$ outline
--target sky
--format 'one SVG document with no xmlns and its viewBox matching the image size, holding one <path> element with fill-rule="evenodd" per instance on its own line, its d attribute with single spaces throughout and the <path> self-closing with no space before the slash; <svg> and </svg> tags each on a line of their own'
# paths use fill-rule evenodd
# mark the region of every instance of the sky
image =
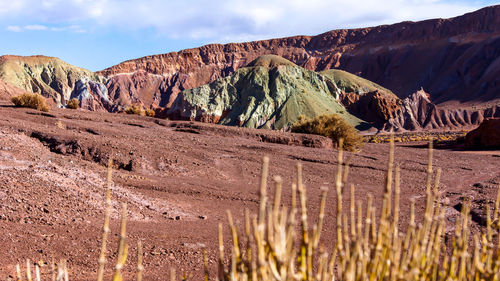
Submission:
<svg viewBox="0 0 500 281">
<path fill-rule="evenodd" d="M 39 55 L 56 56 L 69 63 L 95 71 L 103 69 L 127 60 L 149 55 L 171 52 L 212 43 L 240 42 L 298 35 L 314 35 L 335 29 L 366 27 L 410 20 L 415 21 L 434 18 L 447 18 L 461 15 L 491 5 L 500 4 L 500 1 L 483 0 L 219 0 L 17 0 L 0 0 L 0 55 Z"/>
</svg>

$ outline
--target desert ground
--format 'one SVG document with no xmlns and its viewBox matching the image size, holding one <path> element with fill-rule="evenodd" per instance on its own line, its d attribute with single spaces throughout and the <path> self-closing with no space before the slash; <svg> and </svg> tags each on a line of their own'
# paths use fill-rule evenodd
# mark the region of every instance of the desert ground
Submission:
<svg viewBox="0 0 500 281">
<path fill-rule="evenodd" d="M 114 160 L 112 195 L 113 208 L 109 241 L 107 272 L 111 272 L 118 243 L 121 201 L 128 203 L 127 228 L 130 246 L 127 274 L 135 273 L 136 243 L 141 239 L 144 246 L 145 280 L 164 280 L 171 267 L 197 278 L 203 275 L 202 251 L 206 248 L 212 277 L 215 273 L 218 253 L 217 232 L 219 223 L 226 225 L 226 210 L 230 210 L 240 224 L 245 208 L 255 212 L 258 206 L 261 160 L 263 156 L 270 156 L 269 192 L 272 197 L 272 176 L 279 175 L 284 179 L 283 204 L 290 204 L 290 186 L 295 176 L 295 166 L 299 161 L 303 164 L 309 211 L 313 221 L 318 211 L 320 187 L 329 187 L 324 230 L 321 243 L 327 247 L 334 243 L 335 206 L 334 177 L 338 161 L 337 152 L 326 139 L 279 132 L 227 127 L 194 122 L 171 121 L 131 115 L 90 112 L 82 110 L 54 109 L 49 113 L 14 107 L 7 103 L 0 103 L 0 248 L 1 278 L 14 277 L 16 263 L 24 264 L 26 259 L 43 264 L 42 274 L 48 274 L 51 260 L 67 259 L 72 280 L 95 280 L 105 211 L 106 163 L 111 156 Z M 457 216 L 459 203 L 468 198 L 472 203 L 473 232 L 484 226 L 484 205 L 493 204 L 500 181 L 500 151 L 475 152 L 471 151 L 434 150 L 434 166 L 443 170 L 440 187 L 447 216 L 447 233 L 452 233 Z M 394 162 L 402 168 L 400 230 L 405 230 L 409 219 L 410 199 L 416 199 L 416 217 L 421 219 L 424 207 L 427 155 L 424 142 L 411 143 L 397 143 Z M 355 200 L 366 202 L 369 194 L 373 194 L 375 203 L 380 208 L 388 157 L 389 145 L 368 143 L 358 153 L 345 152 L 345 159 L 350 163 L 349 184 L 355 184 Z M 347 186 L 344 190 L 344 211 L 350 205 Z M 229 230 L 226 226 L 224 234 L 229 245 Z"/>
</svg>

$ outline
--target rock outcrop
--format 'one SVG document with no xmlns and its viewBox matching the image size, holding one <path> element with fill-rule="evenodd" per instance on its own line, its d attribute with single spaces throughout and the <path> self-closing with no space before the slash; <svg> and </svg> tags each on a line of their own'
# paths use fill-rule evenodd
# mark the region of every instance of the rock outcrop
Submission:
<svg viewBox="0 0 500 281">
<path fill-rule="evenodd" d="M 395 96 L 377 90 L 371 92 L 360 94 L 354 92 L 342 93 L 340 96 L 340 101 L 346 108 L 349 113 L 361 119 L 370 123 L 375 127 L 380 128 L 394 116 L 396 111 L 400 109 L 403 103 L 402 100 Z"/>
<path fill-rule="evenodd" d="M 389 119 L 382 129 L 386 131 L 392 130 L 397 131 L 406 131 L 442 129 L 457 129 L 473 125 L 477 125 L 482 122 L 485 118 L 494 117 L 500 117 L 500 105 L 494 105 L 487 107 L 463 108 L 448 108 L 437 105 L 432 102 L 428 93 L 422 89 L 404 99 L 400 108 L 394 112 L 392 118 Z"/>
<path fill-rule="evenodd" d="M 349 114 L 337 100 L 340 91 L 333 82 L 324 76 L 296 65 L 277 56 L 266 56 L 257 59 L 246 67 L 239 69 L 232 75 L 194 89 L 185 90 L 178 95 L 168 112 L 169 118 L 201 121 L 220 124 L 253 128 L 287 129 L 303 115 L 307 118 L 312 118 L 327 113 L 337 113 L 342 115 L 346 121 L 355 126 L 363 125 L 363 121 Z"/>
<path fill-rule="evenodd" d="M 405 22 L 368 28 L 330 31 L 316 36 L 299 36 L 243 43 L 213 44 L 191 49 L 127 61 L 99 72 L 103 76 L 108 77 L 115 88 L 120 88 L 119 95 L 138 98 L 147 106 L 158 104 L 168 107 L 178 93 L 186 89 L 195 88 L 231 74 L 261 55 L 272 54 L 281 56 L 306 69 L 318 71 L 334 68 L 342 69 L 366 78 L 391 90 L 403 99 L 416 91 L 422 86 L 432 94 L 433 102 L 440 103 L 453 100 L 462 102 L 479 103 L 500 98 L 498 94 L 500 90 L 500 6 L 492 6 L 456 18 L 428 20 L 419 22 Z M 132 77 L 137 71 L 144 71 L 143 78 L 150 81 L 144 83 L 151 86 L 151 91 L 146 92 L 134 87 L 122 87 L 123 75 Z M 153 92 L 156 99 L 151 98 Z"/>
<path fill-rule="evenodd" d="M 467 148 L 472 149 L 500 149 L 500 118 L 487 118 L 481 122 L 478 128 L 468 133 L 466 136 L 465 144 Z"/>
<path fill-rule="evenodd" d="M 79 99 L 83 108 L 94 110 L 100 109 L 105 110 L 109 109 L 107 89 L 104 84 L 106 79 L 96 74 L 84 69 L 68 64 L 57 58 L 41 56 L 22 57 L 20 56 L 2 56 L 0 59 L 0 79 L 13 86 L 29 92 L 38 93 L 50 99 L 58 106 L 65 106 L 68 100 L 75 98 Z"/>
</svg>

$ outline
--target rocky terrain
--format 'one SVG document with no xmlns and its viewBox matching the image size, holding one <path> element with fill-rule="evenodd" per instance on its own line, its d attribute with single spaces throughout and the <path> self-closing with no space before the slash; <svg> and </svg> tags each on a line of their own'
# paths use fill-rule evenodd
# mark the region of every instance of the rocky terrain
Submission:
<svg viewBox="0 0 500 281">
<path fill-rule="evenodd" d="M 256 212 L 261 158 L 264 154 L 271 157 L 271 175 L 281 175 L 284 180 L 284 204 L 288 205 L 291 192 L 289 186 L 295 176 L 294 167 L 297 162 L 303 163 L 310 213 L 317 214 L 321 185 L 333 189 L 337 152 L 331 149 L 331 141 L 325 138 L 272 131 L 238 128 L 194 122 L 170 121 L 124 114 L 114 114 L 55 108 L 48 114 L 28 109 L 14 108 L 7 103 L 0 103 L 0 182 L 3 187 L 0 193 L 0 248 L 2 252 L 0 276 L 13 275 L 16 263 L 23 263 L 26 258 L 45 264 L 50 263 L 52 257 L 68 259 L 72 280 L 95 280 L 103 219 L 106 170 L 105 164 L 111 155 L 115 161 L 113 196 L 113 208 L 107 270 L 111 270 L 118 241 L 119 211 L 120 202 L 128 202 L 128 231 L 131 248 L 126 274 L 135 273 L 136 243 L 140 238 L 144 245 L 145 280 L 164 280 L 168 267 L 191 272 L 196 279 L 202 275 L 202 249 L 207 249 L 212 278 L 215 271 L 217 255 L 217 223 L 225 223 L 225 210 L 231 210 L 240 225 L 245 207 Z M 443 193 L 447 219 L 447 233 L 452 234 L 462 199 L 471 198 L 473 205 L 472 229 L 476 231 L 484 226 L 484 204 L 492 205 L 500 179 L 500 155 L 499 151 L 479 152 L 436 150 L 434 164 L 443 169 L 441 189 Z M 407 229 L 410 199 L 417 200 L 416 216 L 421 219 L 425 198 L 425 174 L 427 158 L 425 143 L 402 143 L 396 147 L 396 162 L 402 168 L 402 180 L 400 229 Z M 368 193 L 375 196 L 374 202 L 380 210 L 388 148 L 388 144 L 366 144 L 359 153 L 346 153 L 346 159 L 350 164 L 350 180 L 356 187 L 355 199 L 366 203 Z M 327 247 L 334 243 L 335 195 L 329 192 L 322 243 Z M 42 275 L 48 277 L 49 266 L 43 266 Z M 229 230 L 225 229 L 224 237 L 229 238 Z M 348 195 L 344 205 L 349 205 Z"/>
<path fill-rule="evenodd" d="M 435 105 L 430 99 L 430 95 L 422 89 L 413 94 L 402 101 L 402 106 L 398 109 L 392 112 L 391 116 L 384 126 L 384 130 L 388 131 L 392 130 L 396 131 L 415 130 L 440 130 L 444 129 L 449 130 L 466 129 L 479 125 L 485 118 L 496 117 L 500 117 L 500 104 L 490 106 L 486 105 L 480 106 L 476 106 L 469 108 L 461 108 L 441 106 Z"/>
</svg>

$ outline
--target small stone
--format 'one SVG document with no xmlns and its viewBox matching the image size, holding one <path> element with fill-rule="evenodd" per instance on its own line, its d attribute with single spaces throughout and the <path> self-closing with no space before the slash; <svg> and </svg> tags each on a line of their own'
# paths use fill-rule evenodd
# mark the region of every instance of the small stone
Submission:
<svg viewBox="0 0 500 281">
<path fill-rule="evenodd" d="M 181 220 L 181 217 L 180 216 L 176 216 L 175 219 L 176 220 Z"/>
<path fill-rule="evenodd" d="M 200 215 L 199 218 L 199 219 L 206 220 L 207 218 L 208 217 L 204 215 Z"/>
</svg>

